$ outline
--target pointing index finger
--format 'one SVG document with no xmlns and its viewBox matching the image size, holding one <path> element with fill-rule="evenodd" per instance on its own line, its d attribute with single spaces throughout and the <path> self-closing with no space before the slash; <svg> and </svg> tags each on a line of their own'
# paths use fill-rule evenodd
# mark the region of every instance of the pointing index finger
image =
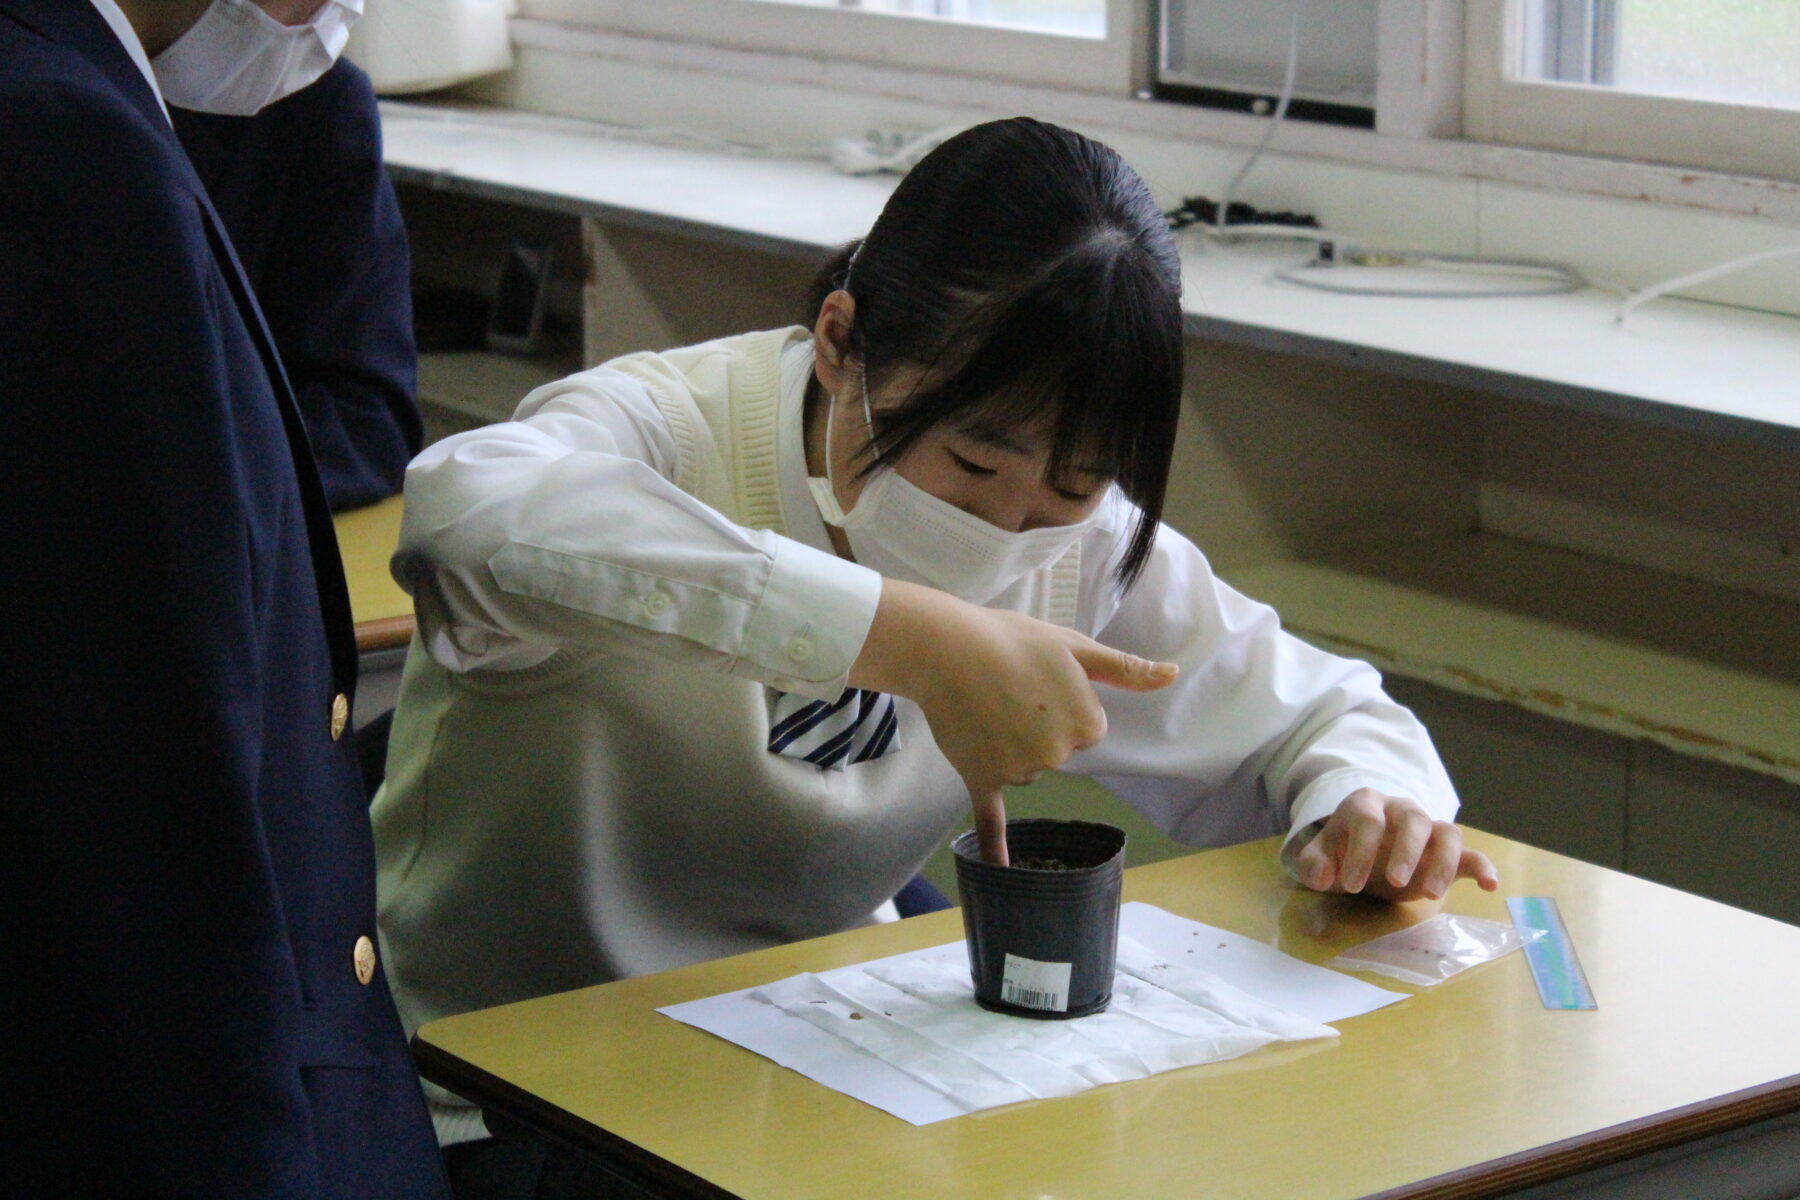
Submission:
<svg viewBox="0 0 1800 1200">
<path fill-rule="evenodd" d="M 971 799 L 982 861 L 999 866 L 1010 866 L 1006 832 L 1006 817 L 1003 793 L 997 788 Z"/>
<path fill-rule="evenodd" d="M 1092 681 L 1131 691 L 1151 691 L 1160 689 L 1173 682 L 1179 673 L 1179 667 L 1172 662 L 1148 660 L 1086 639 L 1071 646 L 1071 653 Z"/>
</svg>

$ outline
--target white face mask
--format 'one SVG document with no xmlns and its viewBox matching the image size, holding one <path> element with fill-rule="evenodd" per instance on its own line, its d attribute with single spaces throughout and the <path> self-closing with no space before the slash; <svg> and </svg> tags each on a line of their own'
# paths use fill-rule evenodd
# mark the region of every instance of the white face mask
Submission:
<svg viewBox="0 0 1800 1200">
<path fill-rule="evenodd" d="M 1094 524 L 1093 516 L 1076 523 L 1012 533 L 959 509 L 902 478 L 892 467 L 882 467 L 866 484 L 850 512 L 842 511 L 831 477 L 832 418 L 838 401 L 833 397 L 826 424 L 826 476 L 807 479 L 823 520 L 847 531 L 856 561 L 884 575 L 929 585 L 972 603 L 985 604 L 1012 584 L 1060 559 Z M 872 437 L 872 420 L 865 381 L 862 404 Z"/>
<path fill-rule="evenodd" d="M 283 26 L 250 0 L 214 0 L 190 30 L 155 58 L 152 65 L 165 100 L 171 105 L 208 113 L 247 116 L 309 85 L 329 70 L 343 50 L 351 26 L 363 10 L 363 0 L 328 0 L 307 25 Z"/>
</svg>

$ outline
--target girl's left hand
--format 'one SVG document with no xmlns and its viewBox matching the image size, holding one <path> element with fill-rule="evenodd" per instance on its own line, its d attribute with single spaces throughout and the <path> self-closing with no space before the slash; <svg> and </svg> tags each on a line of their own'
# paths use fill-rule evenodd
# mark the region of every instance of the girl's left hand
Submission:
<svg viewBox="0 0 1800 1200">
<path fill-rule="evenodd" d="M 1451 822 L 1435 821 L 1416 802 L 1363 788 L 1348 796 L 1294 861 L 1296 875 L 1302 884 L 1315 890 L 1365 894 L 1395 901 L 1442 897 L 1456 879 L 1471 878 L 1490 893 L 1498 888 L 1498 872 L 1488 856 L 1463 846 L 1461 831 Z"/>
</svg>

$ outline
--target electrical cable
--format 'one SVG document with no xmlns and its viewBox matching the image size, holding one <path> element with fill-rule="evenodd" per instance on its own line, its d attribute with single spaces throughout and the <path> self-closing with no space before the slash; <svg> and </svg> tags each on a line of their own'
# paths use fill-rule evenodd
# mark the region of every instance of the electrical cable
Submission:
<svg viewBox="0 0 1800 1200">
<path fill-rule="evenodd" d="M 1283 83 L 1268 126 L 1262 139 L 1226 186 L 1218 206 L 1216 222 L 1213 228 L 1216 233 L 1224 234 L 1228 222 L 1232 198 L 1237 189 L 1269 147 L 1285 116 L 1296 85 L 1297 75 L 1299 35 L 1304 0 L 1294 0 L 1290 16 L 1286 64 Z"/>
<path fill-rule="evenodd" d="M 834 139 L 829 158 L 834 168 L 845 175 L 865 175 L 885 172 L 904 175 L 925 156 L 944 142 L 966 129 L 967 125 L 953 125 L 921 133 L 876 130 L 861 136 L 845 135 Z"/>
<path fill-rule="evenodd" d="M 1299 32 L 1306 0 L 1296 0 L 1291 11 L 1284 78 L 1265 133 L 1226 186 L 1211 221 L 1194 219 L 1192 198 L 1168 215 L 1174 228 L 1192 225 L 1211 241 L 1294 240 L 1316 243 L 1316 257 L 1272 272 L 1271 278 L 1288 284 L 1345 295 L 1396 298 L 1463 299 L 1526 297 L 1562 294 L 1593 286 L 1620 293 L 1627 289 L 1594 283 L 1569 264 L 1532 259 L 1453 254 L 1433 251 L 1365 248 L 1355 237 L 1297 223 L 1229 220 L 1234 195 L 1271 145 L 1288 110 L 1297 84 Z M 905 172 L 921 158 L 964 127 L 957 126 L 911 135 L 892 133 L 838 138 L 830 153 L 739 141 L 677 128 L 628 126 L 593 120 L 514 112 L 507 115 L 508 128 L 561 132 L 682 149 L 697 149 L 743 156 L 831 161 L 843 173 Z M 1541 279 L 1537 286 L 1451 289 L 1375 286 L 1326 280 L 1328 271 L 1345 268 L 1407 267 Z M 1800 245 L 1752 254 L 1627 293 L 1614 317 L 1618 325 L 1643 304 L 1681 289 L 1720 278 L 1768 261 L 1800 254 Z M 443 122 L 467 119 L 465 109 L 407 106 L 407 118 Z"/>
<path fill-rule="evenodd" d="M 1585 280 L 1572 266 L 1530 259 L 1456 255 L 1421 251 L 1364 251 L 1336 248 L 1329 252 L 1322 244 L 1320 257 L 1274 271 L 1271 277 L 1282 282 L 1337 294 L 1394 298 L 1462 299 L 1516 298 L 1565 294 L 1587 287 Z M 1346 282 L 1327 282 L 1321 272 L 1347 267 L 1409 267 L 1542 280 L 1536 284 L 1481 288 L 1384 287 Z"/>
<path fill-rule="evenodd" d="M 1713 280 L 1777 258 L 1800 255 L 1800 246 L 1790 246 L 1740 257 L 1717 265 L 1669 279 L 1631 293 L 1621 304 L 1615 315 L 1615 323 L 1622 324 L 1633 311 L 1645 303 L 1683 288 Z"/>
<path fill-rule="evenodd" d="M 1296 223 L 1229 223 L 1234 194 L 1270 146 L 1284 118 L 1296 87 L 1300 27 L 1306 0 L 1295 0 L 1291 12 L 1283 83 L 1263 137 L 1227 185 L 1211 222 L 1188 220 L 1209 240 L 1228 242 L 1250 239 L 1311 241 L 1318 247 L 1315 258 L 1274 271 L 1271 279 L 1338 294 L 1398 298 L 1467 299 L 1539 296 L 1568 293 L 1589 286 L 1578 270 L 1567 264 L 1522 258 L 1501 258 L 1417 250 L 1364 249 L 1354 237 Z M 1534 286 L 1470 288 L 1383 287 L 1324 281 L 1323 272 L 1348 266 L 1370 268 L 1403 266 L 1542 279 Z M 1181 215 L 1194 213 L 1196 200 L 1188 200 L 1170 215 L 1172 226 L 1182 227 Z"/>
</svg>

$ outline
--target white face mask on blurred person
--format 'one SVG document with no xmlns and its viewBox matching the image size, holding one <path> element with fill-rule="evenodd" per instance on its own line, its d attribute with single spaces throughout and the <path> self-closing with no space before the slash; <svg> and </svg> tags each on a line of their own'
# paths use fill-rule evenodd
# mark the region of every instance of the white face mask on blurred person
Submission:
<svg viewBox="0 0 1800 1200">
<path fill-rule="evenodd" d="M 843 510 L 837 498 L 830 467 L 832 417 L 838 402 L 833 397 L 827 416 L 825 477 L 809 477 L 808 484 L 823 520 L 845 530 L 857 561 L 883 575 L 928 585 L 975 604 L 985 604 L 1015 582 L 1054 563 L 1096 523 L 1092 515 L 1079 522 L 1018 532 L 1004 530 L 935 496 L 900 476 L 890 465 L 880 469 L 868 480 L 849 512 Z M 873 426 L 865 381 L 863 388 L 864 418 L 872 438 Z"/>
<path fill-rule="evenodd" d="M 363 10 L 363 0 L 328 0 L 306 25 L 287 26 L 275 20 L 250 0 L 215 0 L 188 31 L 154 59 L 152 65 L 165 101 L 170 105 L 208 113 L 248 116 L 312 83 L 330 69 L 342 51 L 351 26 Z"/>
</svg>

